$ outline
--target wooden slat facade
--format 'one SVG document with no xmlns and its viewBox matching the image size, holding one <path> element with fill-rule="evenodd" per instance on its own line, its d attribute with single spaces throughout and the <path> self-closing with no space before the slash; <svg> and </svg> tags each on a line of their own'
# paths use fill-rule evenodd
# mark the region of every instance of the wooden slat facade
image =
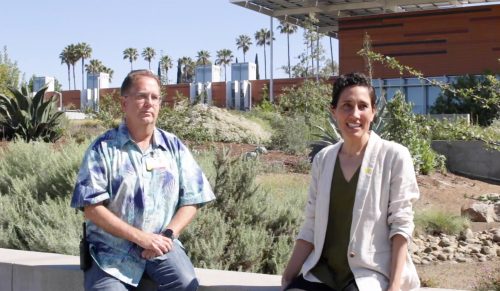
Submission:
<svg viewBox="0 0 500 291">
<path fill-rule="evenodd" d="M 363 38 L 366 32 L 371 37 L 373 50 L 382 54 L 395 57 L 400 63 L 410 66 L 420 71 L 427 76 L 459 75 L 468 74 L 481 74 L 488 70 L 500 74 L 500 5 L 487 5 L 471 7 L 436 10 L 421 12 L 399 13 L 374 16 L 349 18 L 341 20 L 339 26 L 339 44 L 340 74 L 356 71 L 365 72 L 365 64 L 363 58 L 356 54 L 363 46 Z M 398 72 L 387 68 L 377 63 L 374 67 L 374 78 L 394 78 L 401 77 Z M 410 77 L 408 74 L 402 77 Z"/>
</svg>

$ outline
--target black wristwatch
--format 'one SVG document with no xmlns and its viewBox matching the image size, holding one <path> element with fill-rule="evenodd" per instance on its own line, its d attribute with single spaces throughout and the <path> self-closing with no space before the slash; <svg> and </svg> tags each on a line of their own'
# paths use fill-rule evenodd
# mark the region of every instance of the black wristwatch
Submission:
<svg viewBox="0 0 500 291">
<path fill-rule="evenodd" d="M 164 236 L 171 239 L 172 241 L 174 238 L 174 234 L 172 229 L 166 229 L 163 233 Z"/>
</svg>

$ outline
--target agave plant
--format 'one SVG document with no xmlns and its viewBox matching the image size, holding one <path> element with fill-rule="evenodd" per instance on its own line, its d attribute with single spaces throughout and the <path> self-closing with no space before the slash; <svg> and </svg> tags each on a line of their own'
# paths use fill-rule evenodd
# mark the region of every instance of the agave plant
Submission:
<svg viewBox="0 0 500 291">
<path fill-rule="evenodd" d="M 325 147 L 337 143 L 341 138 L 338 128 L 338 126 L 330 110 L 327 108 L 328 116 L 328 127 L 324 128 L 316 125 L 314 126 L 317 130 L 317 132 L 312 134 L 317 140 L 311 142 L 308 146 L 312 149 L 309 154 L 310 161 L 312 161 L 315 155 Z M 372 130 L 382 137 L 388 136 L 384 130 L 385 126 L 385 121 L 387 113 L 385 109 L 387 104 L 386 98 L 383 96 L 386 94 L 382 94 L 378 101 L 376 105 L 377 111 L 374 121 L 371 126 Z"/>
<path fill-rule="evenodd" d="M 10 97 L 0 94 L 0 129 L 3 129 L 3 137 L 9 140 L 18 139 L 28 142 L 40 140 L 47 142 L 54 142 L 60 138 L 62 134 L 60 127 L 63 112 L 58 112 L 55 97 L 53 96 L 44 102 L 44 97 L 47 87 L 45 87 L 36 93 L 34 97 L 29 97 L 28 88 L 24 87 L 20 90 L 13 88 L 9 88 L 14 97 Z"/>
</svg>

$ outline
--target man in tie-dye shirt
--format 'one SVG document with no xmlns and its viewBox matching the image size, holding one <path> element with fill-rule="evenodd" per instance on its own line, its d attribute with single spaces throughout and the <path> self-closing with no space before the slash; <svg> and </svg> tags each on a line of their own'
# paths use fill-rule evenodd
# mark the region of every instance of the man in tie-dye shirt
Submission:
<svg viewBox="0 0 500 291">
<path fill-rule="evenodd" d="M 84 280 L 85 290 L 129 290 L 138 285 L 145 272 L 157 285 L 160 290 L 196 290 L 198 286 L 193 267 L 177 238 L 181 232 L 195 216 L 197 208 L 215 198 L 206 178 L 188 150 L 177 137 L 160 129 L 155 126 L 161 103 L 160 83 L 157 77 L 148 70 L 137 70 L 129 73 L 122 84 L 120 102 L 125 117 L 123 123 L 117 128 L 108 131 L 96 139 L 86 152 L 78 176 L 71 203 L 72 207 L 83 210 L 87 221 L 87 239 L 90 245 L 90 252 L 93 259 L 92 266 L 85 271 Z"/>
</svg>

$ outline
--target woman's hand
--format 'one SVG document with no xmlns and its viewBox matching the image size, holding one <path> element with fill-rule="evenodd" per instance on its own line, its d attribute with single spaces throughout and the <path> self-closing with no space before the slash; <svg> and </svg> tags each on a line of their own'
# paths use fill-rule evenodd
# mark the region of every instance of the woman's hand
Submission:
<svg viewBox="0 0 500 291">
<path fill-rule="evenodd" d="M 293 278 L 290 279 L 288 278 L 284 275 L 283 274 L 281 281 L 281 290 L 286 290 L 286 289 L 293 279 Z"/>
</svg>

